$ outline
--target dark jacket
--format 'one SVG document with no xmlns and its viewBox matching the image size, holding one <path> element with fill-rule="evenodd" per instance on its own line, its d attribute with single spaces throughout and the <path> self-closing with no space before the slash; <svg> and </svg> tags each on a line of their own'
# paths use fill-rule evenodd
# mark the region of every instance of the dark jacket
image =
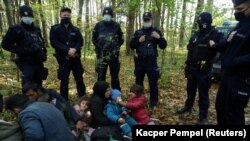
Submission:
<svg viewBox="0 0 250 141">
<path fill-rule="evenodd" d="M 5 122 L 0 120 L 0 140 L 3 141 L 22 141 L 23 139 L 21 130 L 19 125 L 14 125 L 10 123 Z"/>
<path fill-rule="evenodd" d="M 51 27 L 50 34 L 50 39 L 52 47 L 55 48 L 57 54 L 63 57 L 67 56 L 68 54 L 69 48 L 75 48 L 79 57 L 81 54 L 81 52 L 80 52 L 83 45 L 83 38 L 79 29 L 71 24 L 66 28 L 65 27 L 62 23 L 61 24 L 57 24 Z"/>
<path fill-rule="evenodd" d="M 52 104 L 63 113 L 65 118 L 67 122 L 68 123 L 72 126 L 77 123 L 77 121 L 81 120 L 81 118 L 76 112 L 72 106 L 59 94 L 54 90 L 52 89 L 44 89 L 43 91 L 44 95 L 38 99 L 38 101 L 42 101 L 51 103 Z"/>
<path fill-rule="evenodd" d="M 160 30 L 152 27 L 148 29 L 141 28 L 135 32 L 133 37 L 130 43 L 131 50 L 132 49 L 136 49 L 136 52 L 139 57 L 142 56 L 154 56 L 154 57 L 158 56 L 157 47 L 158 44 L 161 49 L 165 49 L 167 46 L 167 42 L 163 36 Z M 156 38 L 151 37 L 151 33 L 154 31 L 156 31 L 160 36 L 160 38 L 158 39 L 154 39 Z M 139 40 L 141 36 L 146 35 L 145 40 L 144 42 L 140 43 Z"/>
<path fill-rule="evenodd" d="M 186 63 L 189 66 L 195 67 L 196 65 L 199 69 L 201 66 L 201 61 L 205 61 L 207 66 L 210 66 L 207 68 L 211 68 L 213 58 L 214 58 L 216 54 L 216 50 L 213 48 L 209 47 L 209 40 L 214 40 L 217 44 L 222 39 L 223 35 L 213 28 L 208 32 L 204 33 L 204 32 L 197 31 L 191 38 L 188 45 L 187 46 L 188 53 Z"/>
<path fill-rule="evenodd" d="M 105 98 L 105 93 L 109 86 L 107 82 L 101 81 L 100 81 L 95 84 L 93 89 L 94 91 L 94 92 L 91 98 L 90 105 L 90 110 L 92 114 L 93 120 L 91 126 L 95 128 L 105 126 L 113 125 L 113 123 L 106 117 L 104 113 L 104 109 L 106 105 L 107 104 L 109 99 L 107 98 Z"/>
<path fill-rule="evenodd" d="M 250 27 L 249 29 L 250 22 L 250 18 L 246 18 L 238 23 L 238 24 L 233 31 L 237 31 L 236 35 L 235 35 L 230 43 L 226 42 L 226 40 L 215 46 L 218 49 L 223 51 L 222 62 L 222 68 L 225 75 L 237 75 L 250 76 L 250 47 L 249 49 L 250 43 Z"/>
<path fill-rule="evenodd" d="M 60 141 L 65 140 L 70 141 L 74 141 L 74 138 L 61 112 L 51 104 L 43 102 L 33 102 L 29 101 L 24 107 L 22 111 L 19 113 L 18 118 L 21 127 L 24 135 L 24 141 Z"/>
<path fill-rule="evenodd" d="M 101 21 L 97 23 L 94 28 L 92 37 L 92 41 L 95 46 L 95 50 L 98 58 L 109 55 L 109 54 L 114 55 L 115 55 L 119 54 L 120 46 L 124 43 L 123 34 L 119 24 L 117 22 L 113 21 L 112 21 L 109 23 L 103 22 L 105 21 Z"/>
<path fill-rule="evenodd" d="M 44 60 L 39 60 L 40 53 L 45 53 L 42 55 L 45 55 L 44 57 L 46 57 L 46 49 L 44 46 L 44 42 L 42 36 L 40 28 L 34 26 L 34 24 L 33 24 L 30 26 L 24 25 L 26 24 L 21 23 L 10 27 L 7 32 L 5 36 L 3 37 L 2 44 L 3 49 L 4 49 L 13 53 L 16 53 L 21 61 L 32 63 L 41 62 L 46 61 Z"/>
</svg>

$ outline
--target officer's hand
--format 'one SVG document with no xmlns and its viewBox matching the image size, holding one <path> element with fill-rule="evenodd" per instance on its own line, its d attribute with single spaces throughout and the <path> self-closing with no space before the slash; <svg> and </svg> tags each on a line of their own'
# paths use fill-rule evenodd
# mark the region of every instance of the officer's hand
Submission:
<svg viewBox="0 0 250 141">
<path fill-rule="evenodd" d="M 212 40 L 209 41 L 209 46 L 212 47 L 215 45 L 215 42 Z"/>
<path fill-rule="evenodd" d="M 238 31 L 235 31 L 231 32 L 227 40 L 227 42 L 231 42 L 233 38 L 237 32 Z"/>
<path fill-rule="evenodd" d="M 151 34 L 151 37 L 158 39 L 160 38 L 160 35 L 155 31 L 154 30 Z"/>
<path fill-rule="evenodd" d="M 71 57 L 75 57 L 76 49 L 74 48 L 70 48 L 68 52 L 68 55 Z"/>
<path fill-rule="evenodd" d="M 145 41 L 145 39 L 146 35 L 142 35 L 139 39 L 140 44 L 141 43 Z"/>
</svg>

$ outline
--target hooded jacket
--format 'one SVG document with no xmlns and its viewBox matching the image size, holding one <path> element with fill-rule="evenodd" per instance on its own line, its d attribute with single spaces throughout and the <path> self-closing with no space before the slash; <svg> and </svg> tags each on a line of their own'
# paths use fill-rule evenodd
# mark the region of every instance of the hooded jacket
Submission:
<svg viewBox="0 0 250 141">
<path fill-rule="evenodd" d="M 92 114 L 93 118 L 93 121 L 91 126 L 95 128 L 98 127 L 113 125 L 113 123 L 106 117 L 104 113 L 104 109 L 107 104 L 109 99 L 105 97 L 106 90 L 109 88 L 109 84 L 107 82 L 103 81 L 98 81 L 100 82 L 96 82 L 93 88 L 94 93 L 93 94 L 90 101 L 90 110 Z"/>
</svg>

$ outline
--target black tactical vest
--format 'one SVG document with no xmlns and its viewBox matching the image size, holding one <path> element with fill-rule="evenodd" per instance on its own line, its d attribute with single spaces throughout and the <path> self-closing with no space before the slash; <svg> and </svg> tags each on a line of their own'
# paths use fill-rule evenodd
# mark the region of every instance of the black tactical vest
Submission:
<svg viewBox="0 0 250 141">
<path fill-rule="evenodd" d="M 214 57 L 216 54 L 216 52 L 209 47 L 209 40 L 213 40 L 215 37 L 217 33 L 216 30 L 212 29 L 210 32 L 202 36 L 198 34 L 197 32 L 195 36 L 196 36 L 193 42 L 194 43 L 192 55 L 192 60 L 193 62 L 200 61 L 211 61 Z"/>
<path fill-rule="evenodd" d="M 98 33 L 99 33 L 98 37 L 98 41 L 97 45 L 99 50 L 98 52 L 101 54 L 98 54 L 102 57 L 107 57 L 107 56 L 111 57 L 115 55 L 119 52 L 118 35 L 119 28 L 115 23 L 111 23 L 111 25 L 106 26 L 104 22 L 101 22 L 98 29 Z"/>
<path fill-rule="evenodd" d="M 142 35 L 146 35 L 145 37 L 145 41 L 139 45 L 139 46 L 136 51 L 138 55 L 138 56 L 149 57 L 156 57 L 158 55 L 157 52 L 157 46 L 156 39 L 153 39 L 153 37 L 151 37 L 151 34 L 154 30 L 154 28 L 150 29 L 146 29 L 148 30 L 141 29 L 138 31 L 138 35 L 139 39 Z"/>
</svg>

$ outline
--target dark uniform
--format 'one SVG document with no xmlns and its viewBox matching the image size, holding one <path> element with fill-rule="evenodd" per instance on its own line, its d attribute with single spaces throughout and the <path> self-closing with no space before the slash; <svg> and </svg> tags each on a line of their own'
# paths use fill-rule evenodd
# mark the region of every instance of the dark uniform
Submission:
<svg viewBox="0 0 250 141">
<path fill-rule="evenodd" d="M 222 34 L 217 31 L 211 26 L 212 22 L 212 18 L 211 14 L 207 12 L 204 12 L 200 14 L 198 22 L 199 26 L 199 30 L 191 38 L 187 47 L 188 53 L 185 70 L 185 75 L 187 79 L 187 97 L 184 108 L 177 111 L 177 113 L 183 113 L 191 110 L 192 106 L 193 107 L 197 90 L 198 88 L 199 98 L 199 117 L 198 124 L 204 124 L 206 120 L 208 112 L 209 104 L 209 97 L 208 93 L 211 86 L 211 81 L 212 61 L 216 54 L 216 50 L 209 48 L 209 40 L 213 40 L 217 42 L 222 39 Z"/>
<path fill-rule="evenodd" d="M 33 16 L 32 10 L 30 7 L 26 6 L 22 6 L 20 9 L 20 15 L 22 18 L 22 22 L 9 28 L 7 32 L 2 41 L 2 46 L 4 49 L 16 54 L 18 56 L 16 60 L 15 61 L 19 69 L 21 70 L 22 74 L 22 86 L 28 82 L 34 82 L 41 86 L 42 86 L 42 80 L 47 78 L 47 71 L 44 67 L 43 63 L 46 59 L 47 53 L 46 49 L 44 46 L 43 37 L 42 39 L 41 31 L 39 28 L 34 26 L 33 21 L 30 21 L 28 24 L 23 22 L 23 17 L 28 18 L 32 18 Z"/>
<path fill-rule="evenodd" d="M 217 116 L 217 120 L 219 125 L 241 125 L 245 124 L 244 108 L 248 106 L 247 105 L 249 100 L 250 92 L 250 47 L 249 49 L 250 43 L 250 17 L 245 16 L 243 12 L 238 12 L 240 13 L 235 13 L 235 17 L 239 22 L 235 29 L 232 31 L 237 31 L 230 42 L 226 42 L 215 45 L 216 48 L 221 49 L 226 49 L 223 53 L 222 63 L 223 73 L 224 74 L 222 80 L 219 90 L 217 94 L 215 107 L 216 107 Z M 236 6 L 246 1 L 242 0 L 235 0 L 234 5 Z"/>
<path fill-rule="evenodd" d="M 111 85 L 113 89 L 117 89 L 121 90 L 120 86 L 119 75 L 120 68 L 119 55 L 120 46 L 122 45 L 124 41 L 122 32 L 120 26 L 117 22 L 113 21 L 112 20 L 108 22 L 103 20 L 96 24 L 95 29 L 94 27 L 92 41 L 95 46 L 95 50 L 97 59 L 96 67 L 96 71 L 98 74 L 98 81 L 105 81 L 106 79 L 107 68 L 109 65 L 111 77 Z M 110 14 L 112 17 L 113 13 L 113 12 L 111 8 L 108 7 L 104 9 L 103 14 Z"/>
<path fill-rule="evenodd" d="M 161 32 L 157 29 L 151 26 L 152 27 L 146 28 L 143 27 L 135 32 L 130 44 L 131 49 L 136 49 L 136 53 L 137 55 L 135 59 L 135 68 L 134 73 L 136 77 L 136 84 L 143 86 L 143 82 L 144 80 L 145 74 L 147 74 L 149 82 L 150 90 L 150 103 L 151 107 L 153 107 L 157 105 L 158 99 L 158 87 L 159 71 L 160 71 L 157 64 L 157 58 L 158 54 L 157 49 L 158 44 L 161 49 L 165 49 L 167 45 L 167 43 Z M 159 40 L 152 37 L 151 36 L 152 32 L 156 31 L 160 36 Z M 145 41 L 141 43 L 139 41 L 140 37 L 142 36 L 145 35 Z M 145 14 L 144 12 L 144 19 L 146 14 L 147 13 L 151 18 L 151 13 L 150 13 L 146 12 Z"/>
<path fill-rule="evenodd" d="M 61 81 L 60 88 L 60 92 L 63 97 L 67 100 L 68 100 L 68 88 L 70 71 L 72 70 L 72 72 L 76 82 L 78 95 L 80 97 L 84 95 L 85 95 L 85 85 L 83 81 L 83 76 L 82 76 L 84 71 L 83 68 L 81 61 L 81 48 L 83 45 L 83 38 L 78 28 L 74 26 L 70 23 L 68 27 L 66 29 L 65 26 L 61 23 L 55 25 L 51 27 L 50 35 L 50 39 L 52 47 L 55 48 L 55 56 L 58 62 L 59 68 L 58 73 L 58 77 Z M 70 57 L 68 56 L 68 52 L 70 48 L 74 48 L 77 50 L 76 55 L 75 57 Z"/>
</svg>

